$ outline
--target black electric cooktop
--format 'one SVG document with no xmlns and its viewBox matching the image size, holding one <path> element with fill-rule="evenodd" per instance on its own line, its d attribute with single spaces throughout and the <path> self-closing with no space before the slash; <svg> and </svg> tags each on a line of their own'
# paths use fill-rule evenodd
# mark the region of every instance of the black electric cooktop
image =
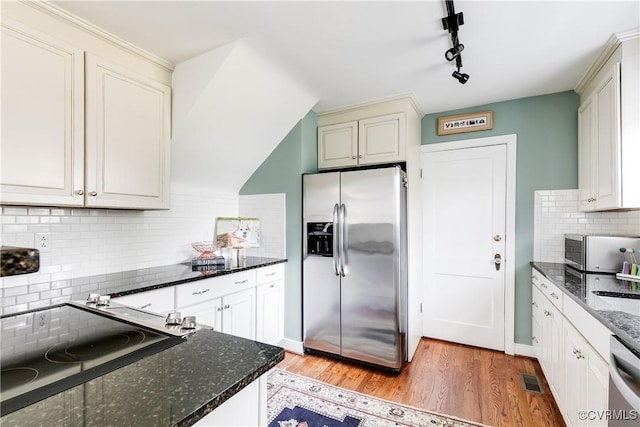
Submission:
<svg viewBox="0 0 640 427">
<path fill-rule="evenodd" d="M 0 357 L 0 417 L 36 402 L 100 376 L 150 355 L 182 342 L 182 338 L 158 332 L 142 326 L 114 319 L 67 304 L 44 309 L 4 316 L 0 319 L 2 335 Z"/>
</svg>

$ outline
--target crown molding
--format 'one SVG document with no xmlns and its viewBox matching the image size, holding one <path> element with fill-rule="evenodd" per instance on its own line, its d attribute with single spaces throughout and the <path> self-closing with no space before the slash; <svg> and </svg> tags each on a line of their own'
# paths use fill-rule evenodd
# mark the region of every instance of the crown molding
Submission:
<svg viewBox="0 0 640 427">
<path fill-rule="evenodd" d="M 150 52 L 140 48 L 125 40 L 108 32 L 101 28 L 61 8 L 46 1 L 30 0 L 19 0 L 23 3 L 46 14 L 82 30 L 90 33 L 102 40 L 119 48 L 123 48 L 132 54 L 152 63 L 172 73 L 175 68 L 175 64 Z"/>
<path fill-rule="evenodd" d="M 613 34 L 608 40 L 597 56 L 580 79 L 574 89 L 577 93 L 581 92 L 615 51 L 623 42 L 640 37 L 640 27 L 639 27 L 623 32 Z"/>
<path fill-rule="evenodd" d="M 412 92 L 408 94 L 405 94 L 388 97 L 348 106 L 331 109 L 320 112 L 316 112 L 317 116 L 329 115 L 339 113 L 344 113 L 363 108 L 394 101 L 407 100 L 421 119 L 425 115 L 416 97 Z"/>
</svg>

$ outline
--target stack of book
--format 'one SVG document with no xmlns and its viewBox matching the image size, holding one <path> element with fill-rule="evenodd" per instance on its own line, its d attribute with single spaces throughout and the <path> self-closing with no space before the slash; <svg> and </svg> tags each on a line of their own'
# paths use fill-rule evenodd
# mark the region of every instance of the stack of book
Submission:
<svg viewBox="0 0 640 427">
<path fill-rule="evenodd" d="M 218 256 L 210 258 L 196 258 L 192 259 L 192 263 L 191 263 L 193 271 L 204 271 L 208 270 L 221 269 L 225 267 L 225 258 L 221 256 Z"/>
</svg>

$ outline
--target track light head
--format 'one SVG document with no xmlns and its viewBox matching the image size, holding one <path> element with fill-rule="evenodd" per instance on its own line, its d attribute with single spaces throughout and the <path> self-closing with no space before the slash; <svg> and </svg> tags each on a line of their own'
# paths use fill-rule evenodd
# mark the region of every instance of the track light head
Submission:
<svg viewBox="0 0 640 427">
<path fill-rule="evenodd" d="M 452 77 L 456 78 L 459 82 L 459 83 L 464 84 L 467 82 L 470 76 L 468 74 L 464 73 L 460 73 L 459 70 L 452 72 Z"/>
<path fill-rule="evenodd" d="M 460 53 L 464 50 L 464 45 L 462 44 L 458 44 L 453 47 L 445 52 L 445 58 L 447 61 L 451 61 L 461 54 Z"/>
</svg>

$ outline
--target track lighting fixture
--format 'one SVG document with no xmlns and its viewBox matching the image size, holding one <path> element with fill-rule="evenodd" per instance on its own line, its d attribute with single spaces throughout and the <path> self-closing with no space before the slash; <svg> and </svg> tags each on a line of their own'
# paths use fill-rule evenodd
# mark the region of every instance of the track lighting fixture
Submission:
<svg viewBox="0 0 640 427">
<path fill-rule="evenodd" d="M 458 35 L 459 26 L 464 25 L 464 18 L 462 12 L 456 14 L 455 12 L 453 0 L 445 0 L 446 7 L 448 15 L 442 19 L 444 29 L 449 31 L 453 47 L 449 49 L 445 52 L 445 59 L 452 62 L 455 58 L 457 70 L 452 73 L 452 76 L 458 80 L 460 84 L 465 84 L 469 80 L 469 75 L 459 71 L 462 67 L 462 60 L 461 53 L 464 49 L 464 45 L 459 42 Z"/>
<path fill-rule="evenodd" d="M 469 75 L 464 73 L 460 73 L 459 70 L 452 72 L 452 77 L 456 78 L 459 82 L 459 83 L 464 84 L 468 81 L 469 77 Z"/>
</svg>

